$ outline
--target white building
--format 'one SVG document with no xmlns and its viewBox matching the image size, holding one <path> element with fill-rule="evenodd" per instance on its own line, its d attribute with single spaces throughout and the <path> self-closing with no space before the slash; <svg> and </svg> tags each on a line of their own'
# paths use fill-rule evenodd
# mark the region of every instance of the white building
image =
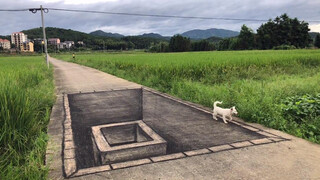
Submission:
<svg viewBox="0 0 320 180">
<path fill-rule="evenodd" d="M 11 40 L 12 44 L 15 44 L 16 46 L 17 47 L 21 47 L 19 46 L 23 45 L 23 43 L 27 41 L 27 35 L 23 34 L 25 33 L 19 32 L 15 32 L 11 34 Z"/>
<path fill-rule="evenodd" d="M 55 45 L 61 44 L 60 43 L 60 39 L 58 38 L 49 38 L 48 40 L 48 44 Z"/>
<path fill-rule="evenodd" d="M 11 47 L 10 41 L 6 39 L 0 39 L 0 47 L 2 47 L 4 49 L 10 49 Z"/>
<path fill-rule="evenodd" d="M 65 41 L 64 44 L 65 42 L 68 46 L 68 48 L 70 48 L 75 45 L 74 41 Z"/>
<path fill-rule="evenodd" d="M 66 41 L 59 44 L 59 49 L 69 49 L 74 46 L 74 41 Z"/>
<path fill-rule="evenodd" d="M 81 46 L 85 45 L 84 44 L 84 42 L 82 41 L 78 41 L 77 44 Z"/>
</svg>

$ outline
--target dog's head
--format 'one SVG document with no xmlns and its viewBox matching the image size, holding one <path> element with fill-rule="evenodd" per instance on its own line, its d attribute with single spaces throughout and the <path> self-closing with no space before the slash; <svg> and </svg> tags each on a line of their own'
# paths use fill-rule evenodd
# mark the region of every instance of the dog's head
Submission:
<svg viewBox="0 0 320 180">
<path fill-rule="evenodd" d="M 237 115 L 238 113 L 234 105 L 231 109 L 231 113 Z"/>
</svg>

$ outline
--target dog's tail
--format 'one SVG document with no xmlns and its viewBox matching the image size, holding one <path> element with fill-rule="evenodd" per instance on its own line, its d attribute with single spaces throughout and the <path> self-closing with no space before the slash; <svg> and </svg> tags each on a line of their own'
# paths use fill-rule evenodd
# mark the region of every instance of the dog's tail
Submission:
<svg viewBox="0 0 320 180">
<path fill-rule="evenodd" d="M 220 101 L 215 101 L 213 105 L 213 107 L 216 107 L 217 104 L 222 104 L 222 102 Z"/>
</svg>

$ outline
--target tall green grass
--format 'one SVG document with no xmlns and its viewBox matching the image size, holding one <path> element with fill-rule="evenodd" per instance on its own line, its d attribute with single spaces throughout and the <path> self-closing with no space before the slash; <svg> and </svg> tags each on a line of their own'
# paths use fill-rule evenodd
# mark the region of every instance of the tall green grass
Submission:
<svg viewBox="0 0 320 180">
<path fill-rule="evenodd" d="M 212 108 L 212 102 L 218 100 L 224 102 L 223 106 L 228 107 L 234 105 L 238 108 L 239 116 L 247 121 L 260 123 L 273 128 L 278 129 L 314 142 L 320 143 L 320 131 L 319 114 L 300 124 L 290 119 L 283 111 L 281 107 L 286 99 L 295 96 L 302 96 L 306 94 L 315 95 L 320 92 L 320 50 L 301 50 L 279 51 L 268 50 L 270 51 L 243 51 L 209 52 L 169 53 L 156 54 L 140 53 L 124 54 L 114 53 L 104 54 L 100 53 L 86 54 L 77 54 L 75 62 L 69 54 L 57 56 L 59 58 L 71 61 L 98 69 L 118 76 L 159 90 L 179 97 L 183 99 L 198 103 Z M 308 123 L 315 124 L 313 129 L 305 128 Z"/>
<path fill-rule="evenodd" d="M 44 164 L 45 151 L 48 138 L 46 132 L 51 110 L 55 99 L 52 69 L 47 69 L 42 57 L 38 56 L 12 56 L 10 57 L 0 57 L 0 179 L 45 179 L 48 171 Z"/>
</svg>

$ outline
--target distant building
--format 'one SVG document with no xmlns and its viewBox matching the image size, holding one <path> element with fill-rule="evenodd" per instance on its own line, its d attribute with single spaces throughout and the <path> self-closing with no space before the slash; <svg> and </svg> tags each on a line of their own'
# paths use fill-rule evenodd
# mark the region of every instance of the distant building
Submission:
<svg viewBox="0 0 320 180">
<path fill-rule="evenodd" d="M 69 49 L 74 46 L 74 41 L 66 41 L 62 43 L 61 43 L 58 45 L 59 49 Z"/>
<path fill-rule="evenodd" d="M 42 38 L 36 38 L 32 40 L 35 42 L 33 43 L 38 44 L 44 44 L 44 42 Z"/>
<path fill-rule="evenodd" d="M 81 46 L 85 45 L 84 44 L 84 42 L 82 41 L 78 41 L 77 44 Z"/>
<path fill-rule="evenodd" d="M 30 41 L 29 41 L 22 43 L 22 45 L 20 47 L 20 51 L 25 52 L 34 52 L 34 44 Z"/>
<path fill-rule="evenodd" d="M 58 47 L 59 49 L 63 49 L 67 48 L 67 44 L 63 42 L 59 44 Z"/>
<path fill-rule="evenodd" d="M 60 43 L 60 39 L 58 38 L 49 38 L 48 40 L 48 44 L 55 45 L 59 45 Z"/>
<path fill-rule="evenodd" d="M 74 44 L 74 41 L 66 41 L 63 43 L 66 43 L 69 47 L 70 49 L 73 45 L 74 47 L 75 42 Z"/>
<path fill-rule="evenodd" d="M 4 49 L 10 49 L 11 47 L 10 41 L 6 39 L 0 39 L 0 47 L 2 47 Z"/>
<path fill-rule="evenodd" d="M 23 34 L 25 33 L 19 32 L 15 32 L 11 34 L 11 43 L 16 45 L 16 47 L 22 47 L 20 46 L 24 44 L 23 43 L 27 41 L 27 35 Z"/>
</svg>

